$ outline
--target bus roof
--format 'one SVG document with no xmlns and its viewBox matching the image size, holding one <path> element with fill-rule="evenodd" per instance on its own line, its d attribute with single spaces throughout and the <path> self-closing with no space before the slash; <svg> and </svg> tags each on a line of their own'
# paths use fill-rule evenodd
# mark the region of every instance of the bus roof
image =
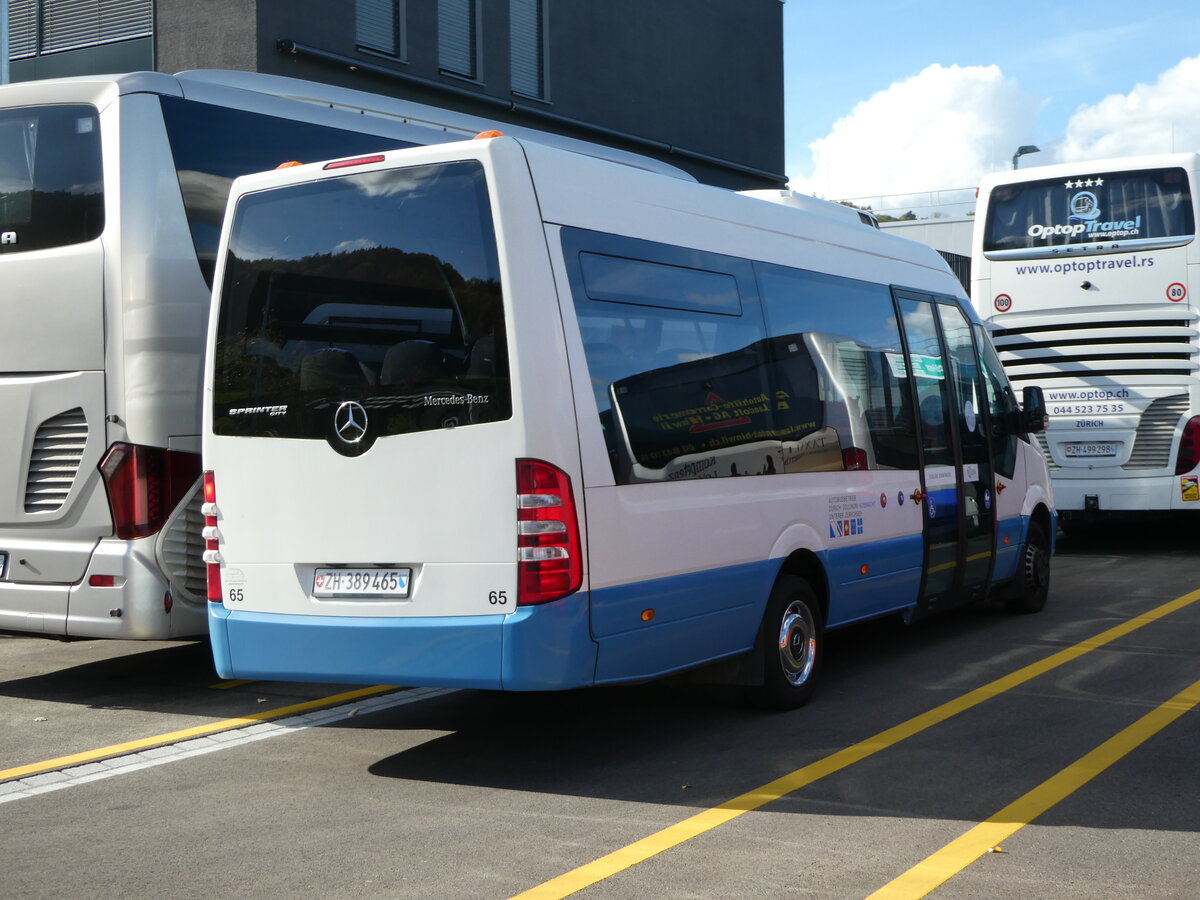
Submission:
<svg viewBox="0 0 1200 900">
<path fill-rule="evenodd" d="M 1196 172 L 1199 155 L 1195 152 L 1145 155 L 1070 162 L 1024 168 L 1015 170 L 1006 170 L 985 175 L 980 181 L 980 193 L 996 185 L 1027 182 L 1076 175 L 1088 172 L 1106 172 L 1178 166 Z"/>
<path fill-rule="evenodd" d="M 237 93 L 247 92 L 285 104 L 302 103 L 359 115 L 368 115 L 424 129 L 428 143 L 442 143 L 471 137 L 483 131 L 498 130 L 509 136 L 525 138 L 585 155 L 695 183 L 695 178 L 685 171 L 654 158 L 602 145 L 398 98 L 287 77 L 258 73 L 221 70 L 190 70 L 171 75 L 154 72 L 77 76 L 0 86 L 0 106 L 30 105 L 49 102 L 91 102 L 102 107 L 122 94 L 149 93 L 186 98 L 200 102 L 237 105 Z M 259 104 L 255 104 L 259 112 L 270 113 Z"/>
</svg>

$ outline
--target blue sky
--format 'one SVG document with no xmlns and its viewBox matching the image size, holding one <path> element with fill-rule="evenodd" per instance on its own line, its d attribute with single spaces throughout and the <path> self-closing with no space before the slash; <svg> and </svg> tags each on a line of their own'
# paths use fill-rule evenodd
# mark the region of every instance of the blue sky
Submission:
<svg viewBox="0 0 1200 900">
<path fill-rule="evenodd" d="M 1022 167 L 1071 160 L 1200 149 L 1200 0 L 1091 0 L 1069 3 L 1022 0 L 986 4 L 970 0 L 786 0 L 784 7 L 786 139 L 786 169 L 795 188 L 836 200 L 969 187 L 985 172 L 1009 167 L 1017 145 L 1036 144 L 1043 152 L 1022 159 Z"/>
</svg>

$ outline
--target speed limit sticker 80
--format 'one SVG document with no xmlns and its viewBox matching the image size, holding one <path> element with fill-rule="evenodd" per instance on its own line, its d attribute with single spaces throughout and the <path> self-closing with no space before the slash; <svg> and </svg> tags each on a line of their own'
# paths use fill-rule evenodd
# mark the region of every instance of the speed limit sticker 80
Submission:
<svg viewBox="0 0 1200 900">
<path fill-rule="evenodd" d="M 1177 282 L 1169 285 L 1166 291 L 1167 298 L 1172 302 L 1181 302 L 1187 297 L 1187 290 L 1184 284 Z"/>
</svg>

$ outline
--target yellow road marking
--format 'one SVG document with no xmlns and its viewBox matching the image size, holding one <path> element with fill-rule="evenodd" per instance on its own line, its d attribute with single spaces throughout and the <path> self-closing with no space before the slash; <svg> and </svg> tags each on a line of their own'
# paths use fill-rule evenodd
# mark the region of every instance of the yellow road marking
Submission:
<svg viewBox="0 0 1200 900">
<path fill-rule="evenodd" d="M 254 680 L 243 679 L 245 680 L 227 680 L 211 685 L 210 684 L 210 689 L 221 690 L 229 689 L 249 684 L 254 683 Z"/>
<path fill-rule="evenodd" d="M 394 690 L 393 686 L 376 685 L 275 709 L 258 712 L 242 717 L 222 720 L 167 733 L 95 749 L 31 764 L 0 770 L 0 781 L 27 776 L 100 759 L 134 752 L 158 745 L 173 743 L 187 739 L 292 715 Z"/>
<path fill-rule="evenodd" d="M 1010 690 L 1200 600 L 1200 589 L 1169 602 L 989 683 L 913 718 L 760 787 L 693 816 L 593 861 L 514 896 L 511 900 L 555 900 L 566 897 L 674 847 L 729 821 L 854 764 L 978 705 L 986 700 Z"/>
<path fill-rule="evenodd" d="M 1192 685 L 1075 762 L 924 860 L 870 896 L 867 900 L 915 899 L 924 897 L 1028 824 L 1110 767 L 1130 752 L 1200 703 L 1200 680 Z"/>
</svg>

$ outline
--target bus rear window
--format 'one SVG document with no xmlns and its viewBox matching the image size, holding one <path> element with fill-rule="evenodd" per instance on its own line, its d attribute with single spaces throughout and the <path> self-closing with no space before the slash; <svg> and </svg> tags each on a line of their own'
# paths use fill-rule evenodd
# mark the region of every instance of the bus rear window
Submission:
<svg viewBox="0 0 1200 900">
<path fill-rule="evenodd" d="M 97 109 L 88 105 L 57 105 L 0 110 L 0 253 L 29 251 L 86 242 L 99 236 L 104 226 L 102 159 Z"/>
<path fill-rule="evenodd" d="M 361 405 L 371 422 L 371 435 L 381 436 L 496 421 L 512 415 L 497 251 L 483 170 L 475 161 L 349 175 L 248 195 L 237 204 L 223 282 L 214 370 L 213 425 L 217 434 L 330 440 L 336 411 L 349 400 Z"/>
<path fill-rule="evenodd" d="M 1101 172 L 995 186 L 990 195 L 984 239 L 984 254 L 1037 256 L 1056 252 L 1053 248 L 1077 248 L 1116 242 L 1131 249 L 1185 243 L 1196 233 L 1186 170 L 1178 167 L 1121 172 Z"/>
</svg>

